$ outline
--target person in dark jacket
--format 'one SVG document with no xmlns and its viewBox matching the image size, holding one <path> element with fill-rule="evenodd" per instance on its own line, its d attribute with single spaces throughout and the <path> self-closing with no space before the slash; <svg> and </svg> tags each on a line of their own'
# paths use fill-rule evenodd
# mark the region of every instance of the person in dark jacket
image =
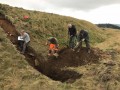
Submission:
<svg viewBox="0 0 120 90">
<path fill-rule="evenodd" d="M 80 50 L 82 46 L 82 42 L 84 41 L 86 45 L 87 51 L 89 53 L 90 53 L 90 49 L 89 38 L 88 32 L 84 30 L 82 30 L 78 33 L 77 40 L 78 38 L 78 42 L 75 48 L 73 49 L 79 49 L 78 51 L 79 53 L 79 50 Z"/>
<path fill-rule="evenodd" d="M 69 47 L 72 49 L 75 47 L 77 38 L 75 37 L 77 36 L 76 33 L 76 29 L 74 25 L 70 24 L 68 24 L 68 33 L 69 43 Z"/>
</svg>

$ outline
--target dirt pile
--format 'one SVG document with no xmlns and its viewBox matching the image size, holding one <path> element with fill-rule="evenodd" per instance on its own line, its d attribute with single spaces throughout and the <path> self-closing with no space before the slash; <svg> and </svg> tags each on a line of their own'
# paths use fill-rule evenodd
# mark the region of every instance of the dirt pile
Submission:
<svg viewBox="0 0 120 90">
<path fill-rule="evenodd" d="M 90 53 L 87 53 L 86 48 L 82 48 L 79 53 L 74 52 L 71 50 L 67 48 L 63 49 L 59 52 L 59 57 L 57 59 L 52 57 L 53 58 L 50 58 L 46 61 L 42 63 L 40 61 L 40 65 L 36 67 L 39 69 L 37 70 L 41 70 L 39 71 L 45 74 L 45 75 L 55 80 L 58 80 L 63 82 L 71 80 L 69 81 L 73 81 L 81 77 L 83 75 L 78 73 L 77 72 L 68 70 L 64 70 L 64 68 L 71 67 L 75 67 L 85 65 L 87 64 L 98 63 L 101 58 L 103 58 L 103 54 L 104 54 L 101 50 L 97 49 L 93 48 L 95 49 L 92 48 Z"/>
<path fill-rule="evenodd" d="M 89 53 L 87 53 L 86 48 L 83 48 L 79 51 L 81 52 L 74 52 L 68 48 L 64 48 L 66 49 L 62 49 L 59 54 L 59 56 L 56 60 L 56 58 L 49 58 L 48 61 L 46 61 L 47 66 L 59 68 L 68 67 L 75 67 L 84 65 L 94 63 L 98 63 L 101 58 L 102 58 L 102 54 L 104 54 L 101 50 L 97 49 L 91 49 L 91 52 Z"/>
</svg>

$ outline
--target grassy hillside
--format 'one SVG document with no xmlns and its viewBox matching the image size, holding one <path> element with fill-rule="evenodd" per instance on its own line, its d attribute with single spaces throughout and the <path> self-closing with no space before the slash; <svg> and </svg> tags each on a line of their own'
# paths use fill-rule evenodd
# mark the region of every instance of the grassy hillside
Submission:
<svg viewBox="0 0 120 90">
<path fill-rule="evenodd" d="M 100 61 L 98 57 L 99 63 L 96 64 L 90 63 L 75 67 L 74 66 L 61 68 L 71 70 L 83 75 L 82 77 L 78 79 L 73 83 L 63 83 L 56 81 L 54 81 L 48 78 L 36 70 L 27 63 L 25 57 L 19 53 L 19 52 L 16 48 L 16 46 L 11 43 L 7 38 L 7 36 L 0 27 L 0 72 L 1 70 L 0 77 L 0 90 L 119 90 L 120 86 L 120 67 L 119 69 L 120 63 L 120 55 L 118 51 L 112 49 L 116 48 L 116 47 L 112 47 L 110 48 L 111 45 L 118 44 L 116 45 L 118 49 L 119 41 L 119 40 L 114 43 L 110 43 L 109 47 L 107 40 L 107 38 L 111 38 L 109 40 L 110 41 L 118 38 L 120 33 L 119 31 L 111 31 L 107 32 L 108 30 L 104 31 L 104 30 L 99 28 L 93 24 L 89 22 L 83 20 L 79 20 L 74 18 L 48 13 L 41 12 L 35 11 L 23 10 L 25 9 L 15 7 L 11 7 L 7 5 L 0 4 L 0 13 L 5 16 L 5 18 L 10 20 L 13 25 L 15 26 L 16 30 L 20 32 L 20 30 L 24 29 L 25 30 L 30 34 L 31 38 L 30 46 L 33 47 L 38 54 L 41 53 L 46 56 L 47 51 L 46 53 L 47 48 L 45 45 L 46 38 L 50 36 L 54 36 L 57 37 L 60 43 L 60 47 L 64 47 L 67 41 L 67 24 L 70 23 L 76 25 L 77 30 L 84 29 L 88 30 L 90 34 L 90 38 L 92 46 L 95 46 L 104 50 L 105 50 L 109 49 L 107 53 L 108 54 L 103 54 L 103 57 L 106 57 L 101 60 Z M 27 15 L 31 18 L 28 20 L 24 20 L 22 16 Z M 96 49 L 95 55 L 99 54 Z M 86 56 L 82 56 L 89 58 L 87 54 Z M 115 37 L 117 38 L 112 38 L 110 37 Z M 75 61 L 73 60 L 72 64 Z M 117 37 L 116 37 L 116 33 L 117 33 Z M 55 74 L 54 71 L 53 74 Z"/>
<path fill-rule="evenodd" d="M 51 90 L 59 88 L 56 86 L 58 85 L 62 85 L 58 82 L 55 82 L 49 79 L 38 72 L 31 67 L 26 61 L 24 56 L 19 54 L 19 53 L 16 49 L 14 45 L 12 45 L 12 44 L 7 38 L 6 34 L 4 34 L 4 32 L 0 27 L 0 73 L 1 71 L 0 76 L 0 90 L 31 90 L 29 89 L 34 90 L 39 90 L 39 86 L 42 89 L 46 90 L 51 89 Z"/>
<path fill-rule="evenodd" d="M 72 24 L 76 25 L 77 30 L 83 29 L 88 30 L 88 31 L 90 34 L 91 44 L 99 43 L 100 42 L 104 41 L 105 36 L 101 34 L 104 32 L 101 30 L 96 26 L 89 22 L 83 20 L 79 20 L 74 18 L 62 16 L 50 13 L 47 13 L 35 11 L 24 10 L 24 9 L 10 7 L 6 5 L 0 5 L 1 10 L 0 11 L 2 13 L 15 25 L 17 30 L 20 31 L 22 29 L 23 29 L 30 33 L 32 40 L 32 45 L 38 45 L 33 47 L 41 48 L 37 46 L 39 45 L 37 44 L 43 44 L 45 39 L 50 36 L 54 36 L 58 38 L 59 41 L 61 46 L 65 44 L 66 44 L 67 40 L 67 25 L 68 23 L 72 23 Z M 26 15 L 30 17 L 30 19 L 29 20 L 25 20 L 24 21 L 23 16 Z M 37 49 L 35 50 L 39 50 L 41 49 Z"/>
<path fill-rule="evenodd" d="M 111 59 L 109 58 L 104 60 L 99 64 L 86 65 L 77 67 L 71 67 L 67 69 L 78 71 L 76 72 L 83 73 L 84 76 L 80 79 L 78 79 L 75 83 L 71 84 L 62 83 L 54 81 L 49 79 L 45 76 L 33 69 L 26 61 L 24 56 L 19 53 L 19 51 L 17 51 L 15 47 L 7 38 L 7 36 L 1 28 L 0 29 L 0 73 L 0 90 L 69 90 L 95 90 L 107 90 L 108 87 L 108 90 L 119 90 L 120 87 L 119 82 L 120 74 L 118 65 L 120 64 L 119 57 L 120 59 L 120 55 L 115 54 L 117 55 L 117 56 L 114 62 L 116 65 L 110 68 L 110 65 L 109 67 L 105 64 L 103 64 L 107 62 Z M 109 82 L 103 80 L 106 80 L 111 77 L 112 77 Z M 109 71 L 110 73 L 108 74 L 107 72 Z"/>
<path fill-rule="evenodd" d="M 119 51 L 120 51 L 120 33 L 119 29 L 111 29 L 107 28 L 109 29 L 104 28 L 104 34 L 108 36 L 107 37 L 104 42 L 97 44 L 96 43 L 96 47 L 100 47 L 99 48 L 104 50 L 109 49 L 115 49 Z"/>
</svg>

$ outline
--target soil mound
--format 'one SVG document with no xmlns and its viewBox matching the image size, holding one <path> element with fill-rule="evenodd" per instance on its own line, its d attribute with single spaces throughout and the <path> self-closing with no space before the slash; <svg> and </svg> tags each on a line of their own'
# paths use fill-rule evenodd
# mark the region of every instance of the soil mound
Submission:
<svg viewBox="0 0 120 90">
<path fill-rule="evenodd" d="M 98 63 L 101 58 L 102 58 L 104 53 L 100 50 L 95 48 L 92 48 L 90 53 L 87 53 L 86 48 L 83 48 L 79 51 L 81 52 L 74 52 L 68 48 L 66 48 L 62 49 L 59 53 L 59 57 L 57 58 L 53 58 L 55 57 L 48 58 L 48 60 L 44 62 L 41 63 L 41 61 L 39 66 L 37 66 L 37 68 L 38 70 L 51 78 L 55 80 L 58 80 L 63 82 L 71 80 L 69 81 L 73 81 L 81 77 L 83 75 L 74 71 L 71 71 L 64 68 L 71 67 L 75 67 L 85 65 L 87 64 Z"/>
</svg>

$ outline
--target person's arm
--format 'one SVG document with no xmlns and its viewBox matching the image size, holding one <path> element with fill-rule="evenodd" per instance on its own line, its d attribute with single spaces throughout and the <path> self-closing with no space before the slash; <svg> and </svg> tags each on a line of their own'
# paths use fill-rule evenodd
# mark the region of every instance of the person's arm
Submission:
<svg viewBox="0 0 120 90">
<path fill-rule="evenodd" d="M 77 33 L 75 25 L 72 25 L 72 35 L 75 36 L 76 36 L 76 32 Z"/>
<path fill-rule="evenodd" d="M 70 34 L 70 29 L 68 27 L 68 37 Z"/>
<path fill-rule="evenodd" d="M 89 40 L 89 37 L 88 32 L 85 32 L 84 34 L 84 38 L 85 40 Z"/>
<path fill-rule="evenodd" d="M 82 32 L 80 30 L 78 37 L 79 42 L 81 42 L 83 38 Z"/>
<path fill-rule="evenodd" d="M 50 42 L 50 38 L 47 38 L 45 45 L 48 45 Z"/>
<path fill-rule="evenodd" d="M 68 27 L 68 38 L 70 38 L 70 29 Z"/>
<path fill-rule="evenodd" d="M 76 28 L 74 28 L 74 37 L 77 33 Z"/>
<path fill-rule="evenodd" d="M 57 49 L 59 46 L 58 41 L 55 37 L 56 45 Z"/>
<path fill-rule="evenodd" d="M 24 34 L 22 35 L 22 39 L 24 39 L 28 36 L 25 34 Z"/>
</svg>

